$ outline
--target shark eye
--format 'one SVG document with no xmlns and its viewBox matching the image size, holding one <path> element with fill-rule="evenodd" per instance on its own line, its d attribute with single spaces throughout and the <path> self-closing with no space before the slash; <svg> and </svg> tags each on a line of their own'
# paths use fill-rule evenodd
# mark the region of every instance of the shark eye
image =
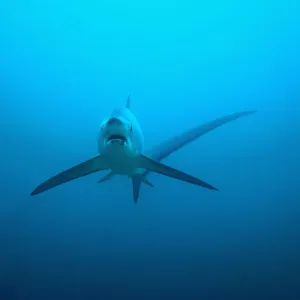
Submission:
<svg viewBox="0 0 300 300">
<path fill-rule="evenodd" d="M 133 127 L 131 123 L 130 126 L 130 132 L 132 132 Z"/>
</svg>

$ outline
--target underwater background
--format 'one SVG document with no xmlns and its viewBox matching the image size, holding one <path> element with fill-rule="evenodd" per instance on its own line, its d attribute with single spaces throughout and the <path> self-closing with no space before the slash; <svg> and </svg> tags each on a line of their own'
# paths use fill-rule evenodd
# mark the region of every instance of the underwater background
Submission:
<svg viewBox="0 0 300 300">
<path fill-rule="evenodd" d="M 300 89 L 299 85 L 300 49 L 300 1 L 253 0 L 249 1 L 214 0 L 210 1 L 115 1 L 1 0 L 0 5 L 0 131 L 1 135 L 0 250 L 0 300 L 84 299 L 300 299 L 300 184 L 299 179 L 300 157 Z M 131 182 L 123 176 L 101 184 L 96 183 L 103 175 L 98 173 L 76 180 L 34 197 L 28 196 L 36 186 L 55 174 L 97 154 L 97 137 L 101 121 L 114 107 L 123 107 L 130 91 L 133 110 L 143 127 L 147 149 L 194 126 L 228 114 L 245 110 L 257 110 L 256 114 L 237 120 L 211 132 L 167 158 L 163 162 L 202 179 L 219 188 L 218 193 L 155 174 L 149 175 L 156 188 L 143 185 L 138 203 L 133 203 Z"/>
</svg>

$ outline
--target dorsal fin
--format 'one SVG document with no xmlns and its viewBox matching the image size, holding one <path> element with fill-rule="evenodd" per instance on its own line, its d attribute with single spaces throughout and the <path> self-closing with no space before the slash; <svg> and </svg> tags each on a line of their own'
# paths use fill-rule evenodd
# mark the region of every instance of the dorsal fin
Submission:
<svg viewBox="0 0 300 300">
<path fill-rule="evenodd" d="M 126 105 L 127 110 L 128 109 L 130 109 L 131 105 L 130 101 L 131 103 L 130 98 L 130 92 L 127 98 Z"/>
</svg>

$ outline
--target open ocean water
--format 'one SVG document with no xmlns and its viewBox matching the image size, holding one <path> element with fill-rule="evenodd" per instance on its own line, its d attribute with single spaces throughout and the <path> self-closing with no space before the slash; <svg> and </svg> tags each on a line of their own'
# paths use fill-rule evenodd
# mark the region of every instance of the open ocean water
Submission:
<svg viewBox="0 0 300 300">
<path fill-rule="evenodd" d="M 295 0 L 244 0 L 183 1 L 57 0 L 0 0 L 0 177 L 0 300 L 123 299 L 186 299 L 223 299 L 300 299 L 300 71 L 300 2 Z M 168 157 L 163 162 L 217 186 L 220 191 L 215 192 L 155 174 L 149 176 L 156 188 L 143 185 L 138 203 L 133 203 L 131 183 L 126 177 L 117 177 L 105 183 L 97 184 L 102 174 L 95 174 L 76 180 L 34 197 L 28 195 L 38 184 L 61 171 L 97 155 L 97 137 L 101 121 L 114 107 L 123 107 L 130 91 L 133 110 L 144 129 L 146 149 L 194 126 L 225 115 L 245 110 L 257 110 L 256 114 L 239 119 L 207 134 Z"/>
</svg>

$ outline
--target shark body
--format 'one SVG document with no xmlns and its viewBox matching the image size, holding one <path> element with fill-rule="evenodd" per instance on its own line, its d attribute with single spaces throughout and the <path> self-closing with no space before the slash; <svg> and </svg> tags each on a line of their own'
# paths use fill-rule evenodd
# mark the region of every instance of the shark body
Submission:
<svg viewBox="0 0 300 300">
<path fill-rule="evenodd" d="M 254 113 L 256 111 L 248 111 L 232 114 L 195 127 L 172 138 L 159 145 L 150 151 L 150 155 L 146 156 L 144 152 L 144 138 L 143 133 L 138 121 L 130 109 L 130 97 L 128 97 L 125 108 L 115 109 L 107 118 L 102 121 L 98 138 L 98 155 L 86 161 L 60 173 L 44 182 L 35 188 L 31 194 L 33 196 L 41 193 L 67 182 L 90 174 L 95 172 L 107 170 L 110 172 L 98 181 L 101 182 L 111 179 L 114 175 L 125 175 L 132 179 L 133 195 L 134 202 L 136 203 L 139 197 L 140 188 L 142 183 L 146 184 L 153 187 L 153 184 L 146 178 L 150 171 L 206 188 L 217 191 L 218 189 L 211 185 L 195 177 L 166 165 L 160 162 L 166 157 L 205 134 L 227 123 L 237 119 Z"/>
</svg>

